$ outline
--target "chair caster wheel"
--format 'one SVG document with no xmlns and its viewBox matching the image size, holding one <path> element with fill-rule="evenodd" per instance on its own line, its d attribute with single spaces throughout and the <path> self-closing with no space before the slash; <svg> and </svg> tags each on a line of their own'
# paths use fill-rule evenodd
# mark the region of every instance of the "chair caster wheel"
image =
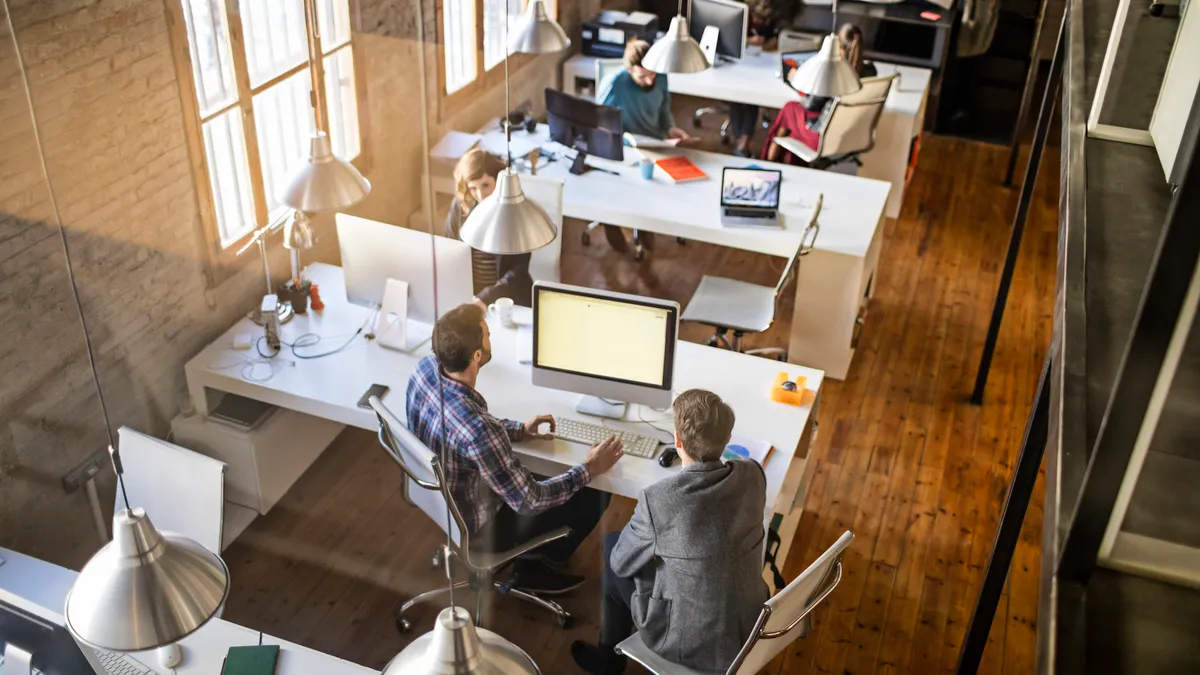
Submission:
<svg viewBox="0 0 1200 675">
<path fill-rule="evenodd" d="M 635 261 L 641 262 L 644 259 L 645 255 L 644 249 L 637 249 L 634 253 L 633 257 Z"/>
<path fill-rule="evenodd" d="M 440 551 L 434 554 L 431 558 L 431 568 L 437 569 L 442 567 L 442 556 Z"/>
<path fill-rule="evenodd" d="M 574 624 L 574 617 L 570 615 L 559 616 L 558 622 L 561 628 L 565 630 L 569 630 L 573 628 Z"/>
<path fill-rule="evenodd" d="M 676 240 L 679 245 L 684 245 L 688 242 L 682 237 L 676 237 Z"/>
<path fill-rule="evenodd" d="M 397 630 L 402 634 L 405 634 L 410 632 L 412 628 L 412 623 L 405 618 L 401 616 L 397 616 L 396 621 Z"/>
<path fill-rule="evenodd" d="M 590 233 L 584 231 L 581 235 L 581 242 L 583 246 L 590 246 L 591 240 Z"/>
</svg>

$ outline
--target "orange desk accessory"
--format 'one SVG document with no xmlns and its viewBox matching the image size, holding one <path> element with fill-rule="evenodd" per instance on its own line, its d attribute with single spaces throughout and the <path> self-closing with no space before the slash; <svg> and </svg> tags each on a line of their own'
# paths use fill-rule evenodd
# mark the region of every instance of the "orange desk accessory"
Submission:
<svg viewBox="0 0 1200 675">
<path fill-rule="evenodd" d="M 805 406 L 805 390 L 806 378 L 802 376 L 792 381 L 788 373 L 784 371 L 780 371 L 777 375 L 771 390 L 770 399 L 777 402 L 798 406 Z M 783 385 L 789 381 L 793 382 L 795 386 L 793 390 L 785 389 Z"/>
</svg>

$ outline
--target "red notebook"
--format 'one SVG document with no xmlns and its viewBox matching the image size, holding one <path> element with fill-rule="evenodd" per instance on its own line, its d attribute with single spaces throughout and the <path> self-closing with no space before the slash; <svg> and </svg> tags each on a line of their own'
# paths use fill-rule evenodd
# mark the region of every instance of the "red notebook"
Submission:
<svg viewBox="0 0 1200 675">
<path fill-rule="evenodd" d="M 695 163 L 685 156 L 659 159 L 656 164 L 670 180 L 677 184 L 708 179 L 708 177 Z"/>
</svg>

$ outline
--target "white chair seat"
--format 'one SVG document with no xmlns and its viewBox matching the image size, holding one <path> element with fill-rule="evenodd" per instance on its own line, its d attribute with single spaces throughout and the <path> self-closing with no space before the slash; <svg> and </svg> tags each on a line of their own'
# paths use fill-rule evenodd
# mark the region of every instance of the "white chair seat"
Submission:
<svg viewBox="0 0 1200 675">
<path fill-rule="evenodd" d="M 775 309 L 775 288 L 721 277 L 705 275 L 684 310 L 681 319 L 685 321 L 697 322 L 744 332 L 762 332 L 768 329 L 773 322 Z"/>
<path fill-rule="evenodd" d="M 787 148 L 800 159 L 807 163 L 811 163 L 815 161 L 819 158 L 819 152 L 816 150 L 801 142 L 802 143 L 795 143 Z"/>
<path fill-rule="evenodd" d="M 639 633 L 635 633 L 617 645 L 616 650 L 634 660 L 655 675 L 724 675 L 725 671 L 709 671 L 692 669 L 666 660 L 648 648 L 642 640 Z"/>
</svg>

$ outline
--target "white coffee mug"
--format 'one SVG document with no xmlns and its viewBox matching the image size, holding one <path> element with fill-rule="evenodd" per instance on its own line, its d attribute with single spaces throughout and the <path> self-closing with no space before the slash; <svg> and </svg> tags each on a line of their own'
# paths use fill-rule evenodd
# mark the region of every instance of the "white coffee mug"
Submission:
<svg viewBox="0 0 1200 675">
<path fill-rule="evenodd" d="M 497 317 L 502 325 L 510 328 L 516 325 L 513 319 L 513 312 L 514 302 L 511 298 L 503 297 L 498 299 L 488 306 L 489 313 L 494 313 Z"/>
</svg>

